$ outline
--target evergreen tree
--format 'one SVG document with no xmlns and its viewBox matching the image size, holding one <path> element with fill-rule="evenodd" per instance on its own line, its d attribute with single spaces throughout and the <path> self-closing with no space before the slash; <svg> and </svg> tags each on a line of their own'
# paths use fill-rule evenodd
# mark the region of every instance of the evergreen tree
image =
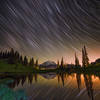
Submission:
<svg viewBox="0 0 100 100">
<path fill-rule="evenodd" d="M 61 63 L 61 67 L 63 68 L 64 67 L 64 63 L 63 58 L 62 56 Z"/>
<path fill-rule="evenodd" d="M 16 63 L 18 63 L 20 58 L 20 55 L 18 51 L 17 50 L 14 54 L 14 59 Z"/>
<path fill-rule="evenodd" d="M 87 51 L 85 46 L 84 47 L 85 58 L 85 60 L 86 68 L 89 64 L 89 60 Z"/>
<path fill-rule="evenodd" d="M 20 55 L 18 51 L 16 51 L 14 55 L 17 60 L 18 60 Z"/>
<path fill-rule="evenodd" d="M 84 50 L 82 47 L 82 65 L 84 68 L 85 64 L 85 60 L 84 55 L 85 57 Z"/>
<path fill-rule="evenodd" d="M 80 63 L 79 65 L 79 60 L 75 52 L 75 66 L 78 67 L 79 67 Z"/>
<path fill-rule="evenodd" d="M 7 52 L 7 58 L 11 57 L 10 56 L 10 52 L 8 50 Z"/>
<path fill-rule="evenodd" d="M 5 56 L 5 53 L 3 51 L 3 56 L 2 56 L 4 60 Z"/>
<path fill-rule="evenodd" d="M 19 63 L 23 64 L 21 63 L 23 63 L 23 59 L 22 54 L 19 58 Z"/>
<path fill-rule="evenodd" d="M 3 53 L 1 50 L 0 55 L 0 59 L 2 59 Z"/>
<path fill-rule="evenodd" d="M 8 56 L 10 56 L 8 60 L 8 63 L 13 64 L 17 63 L 16 62 L 14 56 L 14 52 L 13 48 L 11 48 L 10 55 Z"/>
<path fill-rule="evenodd" d="M 28 60 L 26 56 L 25 55 L 23 63 L 26 67 L 28 64 Z"/>
<path fill-rule="evenodd" d="M 30 59 L 29 66 L 33 67 L 34 65 L 34 59 L 32 59 L 34 58 Z"/>
<path fill-rule="evenodd" d="M 4 58 L 7 58 L 8 51 L 6 50 L 4 53 Z"/>
<path fill-rule="evenodd" d="M 9 51 L 6 51 L 6 56 L 7 60 L 10 56 L 9 57 L 10 53 Z"/>
<path fill-rule="evenodd" d="M 59 59 L 57 62 L 57 67 L 58 69 L 60 65 L 59 64 Z"/>
<path fill-rule="evenodd" d="M 89 60 L 87 52 L 85 45 L 84 48 L 82 50 L 82 61 L 83 67 L 87 67 L 89 64 Z"/>
<path fill-rule="evenodd" d="M 38 59 L 37 58 L 35 65 L 37 69 L 38 66 Z"/>
<path fill-rule="evenodd" d="M 14 50 L 15 49 L 11 48 L 10 55 L 12 57 L 14 57 Z"/>
</svg>

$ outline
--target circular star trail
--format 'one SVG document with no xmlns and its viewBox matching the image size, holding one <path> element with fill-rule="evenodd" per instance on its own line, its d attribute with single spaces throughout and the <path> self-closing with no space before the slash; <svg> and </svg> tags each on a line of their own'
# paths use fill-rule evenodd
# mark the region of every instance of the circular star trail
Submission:
<svg viewBox="0 0 100 100">
<path fill-rule="evenodd" d="M 54 60 L 61 59 L 62 56 L 66 57 L 65 58 L 67 63 L 75 61 L 74 60 L 74 51 L 75 53 L 76 51 L 81 59 L 81 48 L 85 45 L 86 45 L 88 50 L 90 59 L 91 61 L 95 59 L 100 56 L 99 52 L 100 50 L 100 1 L 98 0 L 0 0 L 0 48 L 7 48 L 12 47 L 20 52 L 24 55 L 26 55 L 30 57 L 32 56 L 40 59 L 40 62 L 50 59 L 50 60 Z"/>
</svg>

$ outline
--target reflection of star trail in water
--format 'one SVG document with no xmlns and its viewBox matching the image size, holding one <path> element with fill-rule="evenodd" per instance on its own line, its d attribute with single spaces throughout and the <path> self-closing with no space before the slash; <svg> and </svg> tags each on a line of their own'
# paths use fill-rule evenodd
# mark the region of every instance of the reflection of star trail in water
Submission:
<svg viewBox="0 0 100 100">
<path fill-rule="evenodd" d="M 22 89 L 25 91 L 22 91 L 28 94 L 28 96 L 29 100 L 45 100 L 49 97 L 50 98 L 49 100 L 52 98 L 54 100 L 69 100 L 70 97 L 70 100 L 76 99 L 74 100 L 99 100 L 100 96 L 99 97 L 100 91 L 100 84 L 99 86 L 100 80 L 100 76 L 81 74 L 75 74 L 61 73 L 57 73 L 57 76 L 55 73 L 51 73 L 39 74 L 33 73 L 35 74 L 23 75 L 12 75 L 14 76 L 5 75 L 0 76 L 2 79 L 6 77 L 7 78 L 13 79 L 14 80 L 8 83 L 7 85 L 5 80 L 5 83 L 6 87 L 14 89 L 14 91 Z M 1 90 L 3 91 L 3 87 Z M 44 77 L 47 76 L 49 77 Z"/>
<path fill-rule="evenodd" d="M 12 0 L 1 0 L 0 3 L 0 47 L 9 48 L 7 47 L 12 47 L 26 55 L 33 56 L 40 58 L 43 61 L 49 59 L 55 60 L 61 57 L 66 55 L 67 59 L 70 58 L 70 59 L 66 61 L 72 61 L 72 58 L 74 51 L 80 51 L 83 45 L 87 45 L 89 51 L 90 57 L 91 60 L 96 59 L 92 57 L 94 56 L 99 57 L 100 43 L 100 35 L 99 37 L 100 31 L 100 1 L 98 0 L 16 0 L 18 1 Z"/>
</svg>

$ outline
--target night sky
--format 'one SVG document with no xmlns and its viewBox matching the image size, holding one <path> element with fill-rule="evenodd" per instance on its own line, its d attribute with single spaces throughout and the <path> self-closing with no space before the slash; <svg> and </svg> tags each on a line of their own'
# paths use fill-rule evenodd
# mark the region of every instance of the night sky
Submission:
<svg viewBox="0 0 100 100">
<path fill-rule="evenodd" d="M 81 61 L 81 49 L 85 44 L 87 47 L 88 52 L 90 60 L 90 61 L 94 61 L 96 58 L 100 57 L 100 0 L 0 0 L 0 48 L 3 49 L 8 49 L 12 47 L 16 50 L 17 50 L 24 55 L 31 57 L 33 56 L 35 58 L 39 58 L 40 63 L 47 60 L 52 60 L 56 61 L 62 57 L 63 56 L 65 60 L 66 63 L 69 63 L 74 62 L 74 54 L 76 51 Z"/>
</svg>

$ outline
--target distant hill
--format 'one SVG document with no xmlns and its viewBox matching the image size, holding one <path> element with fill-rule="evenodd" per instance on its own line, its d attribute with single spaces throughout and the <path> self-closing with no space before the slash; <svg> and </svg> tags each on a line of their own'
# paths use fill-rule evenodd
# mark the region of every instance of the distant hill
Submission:
<svg viewBox="0 0 100 100">
<path fill-rule="evenodd" d="M 57 64 L 53 61 L 47 61 L 41 64 L 40 65 L 39 67 L 41 68 L 52 69 L 57 68 Z"/>
<path fill-rule="evenodd" d="M 91 63 L 92 65 L 99 64 L 100 64 L 100 59 L 99 57 L 96 61 Z"/>
</svg>

